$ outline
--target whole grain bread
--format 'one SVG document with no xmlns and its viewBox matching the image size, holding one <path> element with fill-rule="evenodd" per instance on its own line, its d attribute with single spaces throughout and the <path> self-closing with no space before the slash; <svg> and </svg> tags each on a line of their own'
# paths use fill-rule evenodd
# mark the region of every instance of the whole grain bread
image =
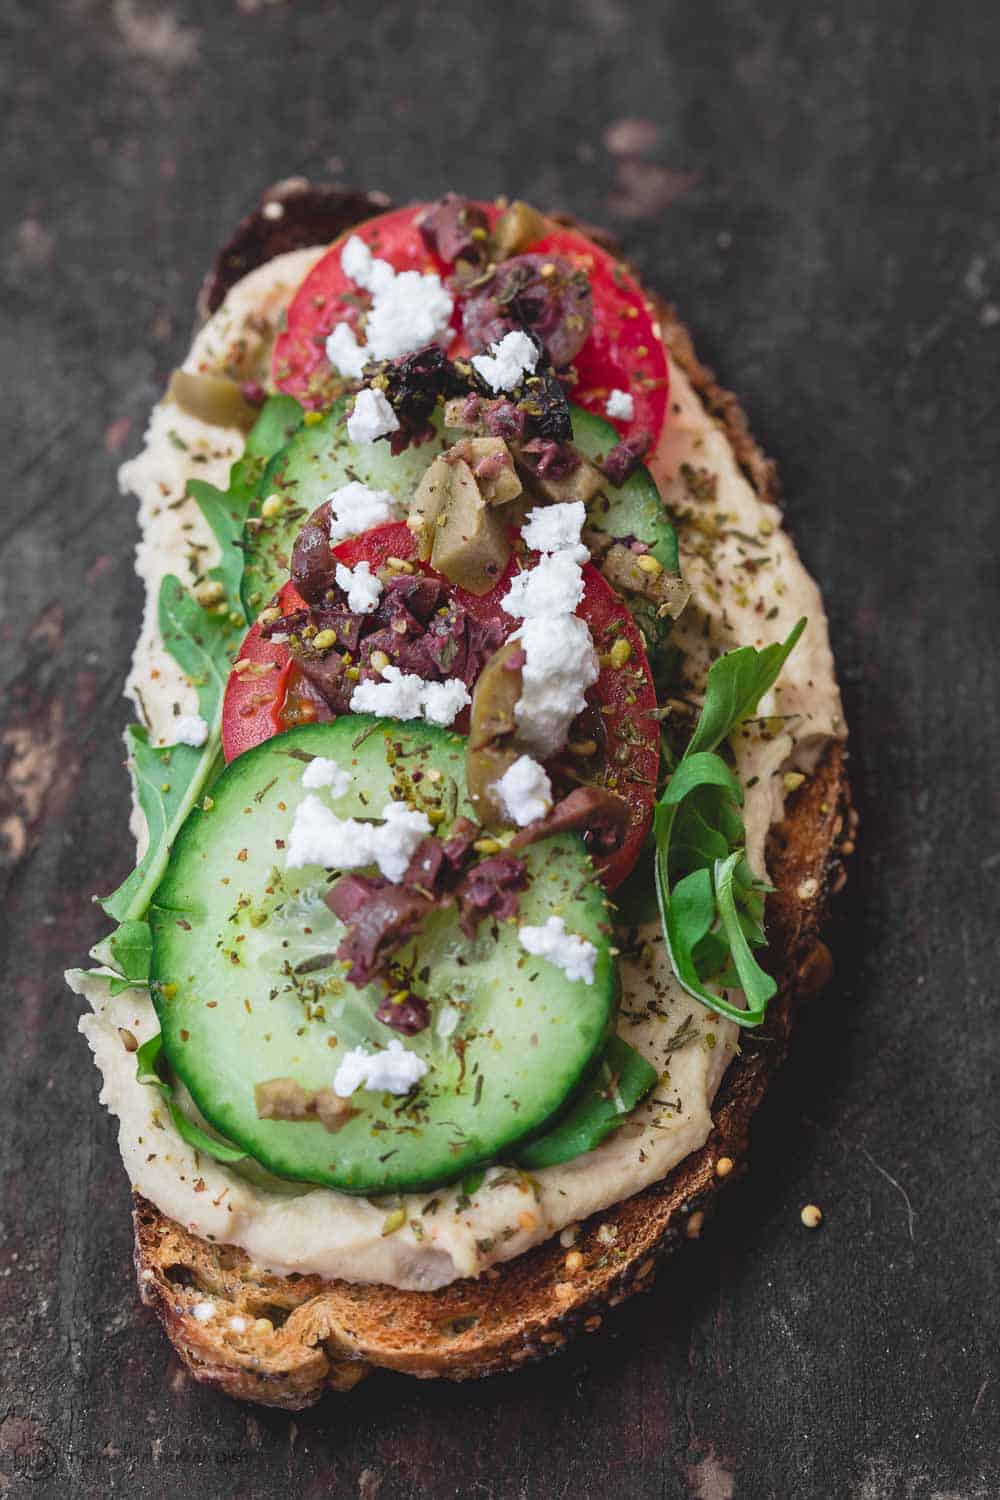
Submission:
<svg viewBox="0 0 1000 1500">
<path fill-rule="evenodd" d="M 142 1300 L 156 1312 L 183 1362 L 196 1378 L 239 1398 L 293 1410 L 312 1404 L 327 1390 L 347 1391 L 376 1367 L 455 1381 L 505 1371 L 556 1352 L 577 1332 L 597 1332 L 609 1308 L 651 1285 L 660 1261 L 686 1240 L 696 1240 L 721 1187 L 737 1179 L 746 1160 L 750 1120 L 786 1054 L 797 1006 L 829 982 L 833 963 L 819 933 L 831 899 L 847 881 L 842 857 L 853 845 L 857 820 L 851 808 L 844 743 L 831 743 L 813 775 L 787 800 L 785 819 L 770 834 L 767 862 L 775 886 L 767 911 L 770 963 L 779 987 L 763 1028 L 742 1038 L 742 1050 L 727 1071 L 713 1109 L 714 1128 L 707 1143 L 677 1166 L 663 1181 L 583 1223 L 571 1248 L 557 1237 L 514 1260 L 434 1292 L 404 1292 L 385 1286 L 272 1275 L 255 1266 L 241 1250 L 194 1237 L 137 1194 L 134 1201 L 135 1260 Z M 203 317 L 215 310 L 240 276 L 279 253 L 324 242 L 388 205 L 381 195 L 339 192 L 292 179 L 271 189 L 219 254 L 198 303 Z M 754 442 L 738 402 L 697 359 L 689 336 L 671 308 L 658 301 L 657 310 L 670 352 L 724 431 L 741 467 L 762 498 L 778 500 L 775 468 Z M 190 1315 L 195 1304 L 213 1301 L 216 1315 L 204 1323 Z"/>
</svg>

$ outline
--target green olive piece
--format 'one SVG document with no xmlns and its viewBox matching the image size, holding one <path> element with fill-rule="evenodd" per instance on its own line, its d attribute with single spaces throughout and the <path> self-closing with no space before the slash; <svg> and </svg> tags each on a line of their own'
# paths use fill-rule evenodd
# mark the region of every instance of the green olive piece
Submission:
<svg viewBox="0 0 1000 1500">
<path fill-rule="evenodd" d="M 500 647 L 484 665 L 474 688 L 470 714 L 470 728 L 466 754 L 466 777 L 470 798 L 481 821 L 488 827 L 496 827 L 504 822 L 494 796 L 495 785 L 521 753 L 512 742 L 517 728 L 515 712 L 523 687 L 520 665 L 514 665 L 521 648 L 515 640 Z"/>
<path fill-rule="evenodd" d="M 503 211 L 496 224 L 492 238 L 496 260 L 503 260 L 536 242 L 545 235 L 549 227 L 542 214 L 524 201 L 515 200 Z"/>
<path fill-rule="evenodd" d="M 419 559 L 423 562 L 430 561 L 436 526 L 451 489 L 451 466 L 443 456 L 438 456 L 427 468 L 412 498 L 407 525 L 416 538 Z"/>
<path fill-rule="evenodd" d="M 259 414 L 258 410 L 245 400 L 240 385 L 226 376 L 197 374 L 178 369 L 171 376 L 166 398 L 188 414 L 208 424 L 223 427 L 234 427 L 246 432 L 252 428 Z"/>
<path fill-rule="evenodd" d="M 616 541 L 602 556 L 601 569 L 610 584 L 619 592 L 639 594 L 653 602 L 660 612 L 675 620 L 682 612 L 690 596 L 690 590 L 680 577 L 661 568 L 647 568 L 650 562 L 656 562 L 647 554 L 636 554 L 628 546 Z"/>
<path fill-rule="evenodd" d="M 606 483 L 605 477 L 597 467 L 577 452 L 580 462 L 579 466 L 565 477 L 555 478 L 539 474 L 534 466 L 534 456 L 523 452 L 518 444 L 512 448 L 519 473 L 527 488 L 543 500 L 554 503 L 581 500 L 587 505 Z"/>
<path fill-rule="evenodd" d="M 492 436 L 464 438 L 450 451 L 453 456 L 465 460 L 473 469 L 476 482 L 486 502 L 491 505 L 504 505 L 522 494 L 522 484 L 516 473 L 509 448 L 503 438 Z"/>
<path fill-rule="evenodd" d="M 506 567 L 511 551 L 505 524 L 486 503 L 469 466 L 463 459 L 449 463 L 450 479 L 447 497 L 435 523 L 430 561 L 432 566 L 456 585 L 476 595 L 484 595 L 494 586 Z"/>
</svg>

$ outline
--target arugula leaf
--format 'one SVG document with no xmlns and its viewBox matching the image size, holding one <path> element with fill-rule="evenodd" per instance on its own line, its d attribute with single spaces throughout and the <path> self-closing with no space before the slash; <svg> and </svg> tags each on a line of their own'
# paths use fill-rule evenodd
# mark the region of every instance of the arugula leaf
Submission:
<svg viewBox="0 0 1000 1500">
<path fill-rule="evenodd" d="M 123 923 L 140 921 L 160 880 L 178 829 L 220 767 L 222 702 L 233 656 L 248 625 L 240 593 L 244 560 L 242 540 L 247 511 L 266 464 L 301 419 L 301 409 L 291 397 L 270 397 L 248 437 L 243 456 L 232 466 L 226 492 L 199 480 L 189 481 L 188 492 L 199 506 L 220 547 L 220 561 L 205 577 L 221 585 L 223 598 L 207 610 L 173 574 L 163 578 L 158 601 L 158 620 L 164 645 L 197 690 L 199 712 L 210 727 L 205 744 L 197 749 L 182 745 L 152 747 L 146 728 L 132 724 L 126 733 L 133 787 L 149 828 L 146 854 L 118 889 L 100 901 L 108 915 Z M 111 940 L 113 966 L 119 966 Z M 122 979 L 131 980 L 128 972 L 122 969 Z"/>
<path fill-rule="evenodd" d="M 752 647 L 739 648 L 719 658 L 709 670 L 704 703 L 695 731 L 685 753 L 684 760 L 703 750 L 713 751 L 746 718 L 754 712 L 760 700 L 776 681 L 784 664 L 805 628 L 806 620 L 801 618 L 783 643 L 775 643 L 759 651 Z"/>
<path fill-rule="evenodd" d="M 566 1162 L 594 1149 L 620 1124 L 623 1116 L 630 1112 L 655 1085 L 659 1076 L 655 1067 L 635 1049 L 616 1035 L 612 1035 L 607 1042 L 599 1064 L 591 1080 L 576 1100 L 553 1128 L 516 1151 L 513 1159 L 519 1167 L 532 1171 Z"/>
<path fill-rule="evenodd" d="M 777 985 L 755 960 L 752 948 L 764 946 L 764 894 L 770 887 L 755 878 L 746 861 L 745 832 L 741 813 L 743 790 L 728 764 L 714 751 L 756 709 L 761 697 L 772 687 L 806 625 L 800 619 L 785 641 L 760 650 L 740 648 L 718 659 L 709 671 L 704 705 L 693 735 L 654 810 L 655 888 L 666 946 L 674 973 L 685 990 L 709 1008 L 743 1026 L 759 1025 Z M 742 1008 L 731 1003 L 720 991 L 742 987 L 746 1003 Z"/>
<path fill-rule="evenodd" d="M 173 1088 L 161 1075 L 162 1036 L 159 1032 L 136 1051 L 136 1075 L 138 1082 L 157 1088 L 165 1099 L 173 1124 L 184 1141 L 194 1149 L 223 1163 L 232 1163 L 244 1160 L 247 1153 L 206 1131 L 185 1115 L 176 1101 Z"/>
<path fill-rule="evenodd" d="M 141 918 L 160 879 L 174 837 L 196 801 L 219 754 L 218 735 L 211 735 L 202 750 L 182 745 L 155 747 L 150 745 L 148 731 L 141 725 L 131 725 L 126 732 L 134 789 L 148 825 L 149 837 L 146 851 L 136 867 L 117 890 L 101 901 L 104 911 L 121 923 Z"/>
</svg>

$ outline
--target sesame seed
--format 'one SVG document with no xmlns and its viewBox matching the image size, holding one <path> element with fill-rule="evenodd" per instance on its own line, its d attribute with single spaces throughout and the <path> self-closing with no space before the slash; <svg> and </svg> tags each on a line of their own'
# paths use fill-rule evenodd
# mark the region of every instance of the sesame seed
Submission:
<svg viewBox="0 0 1000 1500">
<path fill-rule="evenodd" d="M 567 1282 L 560 1282 L 555 1284 L 554 1289 L 555 1294 L 558 1300 L 563 1301 L 571 1300 L 574 1294 L 574 1289 L 571 1283 Z"/>
<path fill-rule="evenodd" d="M 715 1167 L 716 1175 L 721 1178 L 727 1177 L 733 1171 L 735 1163 L 731 1157 L 727 1156 L 722 1156 L 717 1161 Z"/>
<path fill-rule="evenodd" d="M 574 1273 L 580 1269 L 584 1263 L 584 1258 L 581 1252 L 577 1250 L 572 1250 L 565 1258 L 565 1267 L 568 1272 Z"/>
<path fill-rule="evenodd" d="M 802 1208 L 800 1216 L 801 1221 L 804 1226 L 809 1229 L 816 1229 L 821 1224 L 823 1217 L 821 1209 L 816 1204 L 807 1204 Z"/>
</svg>

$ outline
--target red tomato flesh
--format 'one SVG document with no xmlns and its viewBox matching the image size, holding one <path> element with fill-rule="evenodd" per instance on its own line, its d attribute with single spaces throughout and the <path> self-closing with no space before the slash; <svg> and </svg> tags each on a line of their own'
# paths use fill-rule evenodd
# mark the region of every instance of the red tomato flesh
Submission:
<svg viewBox="0 0 1000 1500">
<path fill-rule="evenodd" d="M 668 360 L 653 307 L 621 262 L 578 231 L 555 226 L 535 243 L 523 247 L 523 252 L 559 254 L 587 273 L 592 291 L 594 323 L 586 342 L 573 362 L 576 379 L 570 393 L 574 403 L 608 420 L 605 406 L 611 390 L 622 390 L 632 396 L 635 414 L 629 421 L 613 420 L 621 436 L 630 437 L 647 430 L 655 447 L 665 423 L 669 390 Z M 272 372 L 276 385 L 308 407 L 322 408 L 344 387 L 325 357 L 325 340 L 336 323 L 345 322 L 356 328 L 361 310 L 358 288 L 342 272 L 341 251 L 349 236 L 356 234 L 379 256 L 398 270 L 435 271 L 445 277 L 449 270 L 424 244 L 416 224 L 429 205 L 417 204 L 382 215 L 348 230 L 315 265 L 301 285 L 288 310 L 287 327 L 276 340 Z M 454 357 L 469 352 L 461 336 L 461 300 L 457 298 L 452 323 L 455 335 L 448 352 Z M 500 213 L 495 204 L 479 203 L 493 225 Z"/>
<path fill-rule="evenodd" d="M 629 827 L 622 845 L 599 866 L 607 889 L 615 889 L 634 867 L 651 822 L 659 759 L 656 694 L 641 638 L 629 612 L 602 575 L 590 565 L 584 567 L 584 594 L 577 613 L 587 622 L 602 662 L 600 676 L 586 697 L 603 727 L 606 757 L 614 779 L 609 784 L 629 803 Z M 225 761 L 289 728 L 317 717 L 315 700 L 301 690 L 301 675 L 285 644 L 264 639 L 257 623 L 247 635 L 227 685 L 223 709 L 222 736 Z M 426 576 L 441 577 L 415 557 L 415 539 L 404 522 L 377 528 L 337 545 L 335 555 L 349 567 L 366 560 L 374 573 L 392 557 L 408 561 Z M 458 603 L 474 618 L 499 622 L 506 638 L 519 623 L 500 608 L 515 568 L 514 561 L 495 587 L 479 597 L 448 584 Z M 302 607 L 304 601 L 290 582 L 277 595 L 283 615 Z M 631 655 L 624 667 L 614 667 L 605 657 L 618 640 L 627 641 Z M 550 763 L 550 768 L 573 770 L 573 757 L 568 754 Z M 467 709 L 453 726 L 460 733 L 468 731 Z"/>
</svg>

